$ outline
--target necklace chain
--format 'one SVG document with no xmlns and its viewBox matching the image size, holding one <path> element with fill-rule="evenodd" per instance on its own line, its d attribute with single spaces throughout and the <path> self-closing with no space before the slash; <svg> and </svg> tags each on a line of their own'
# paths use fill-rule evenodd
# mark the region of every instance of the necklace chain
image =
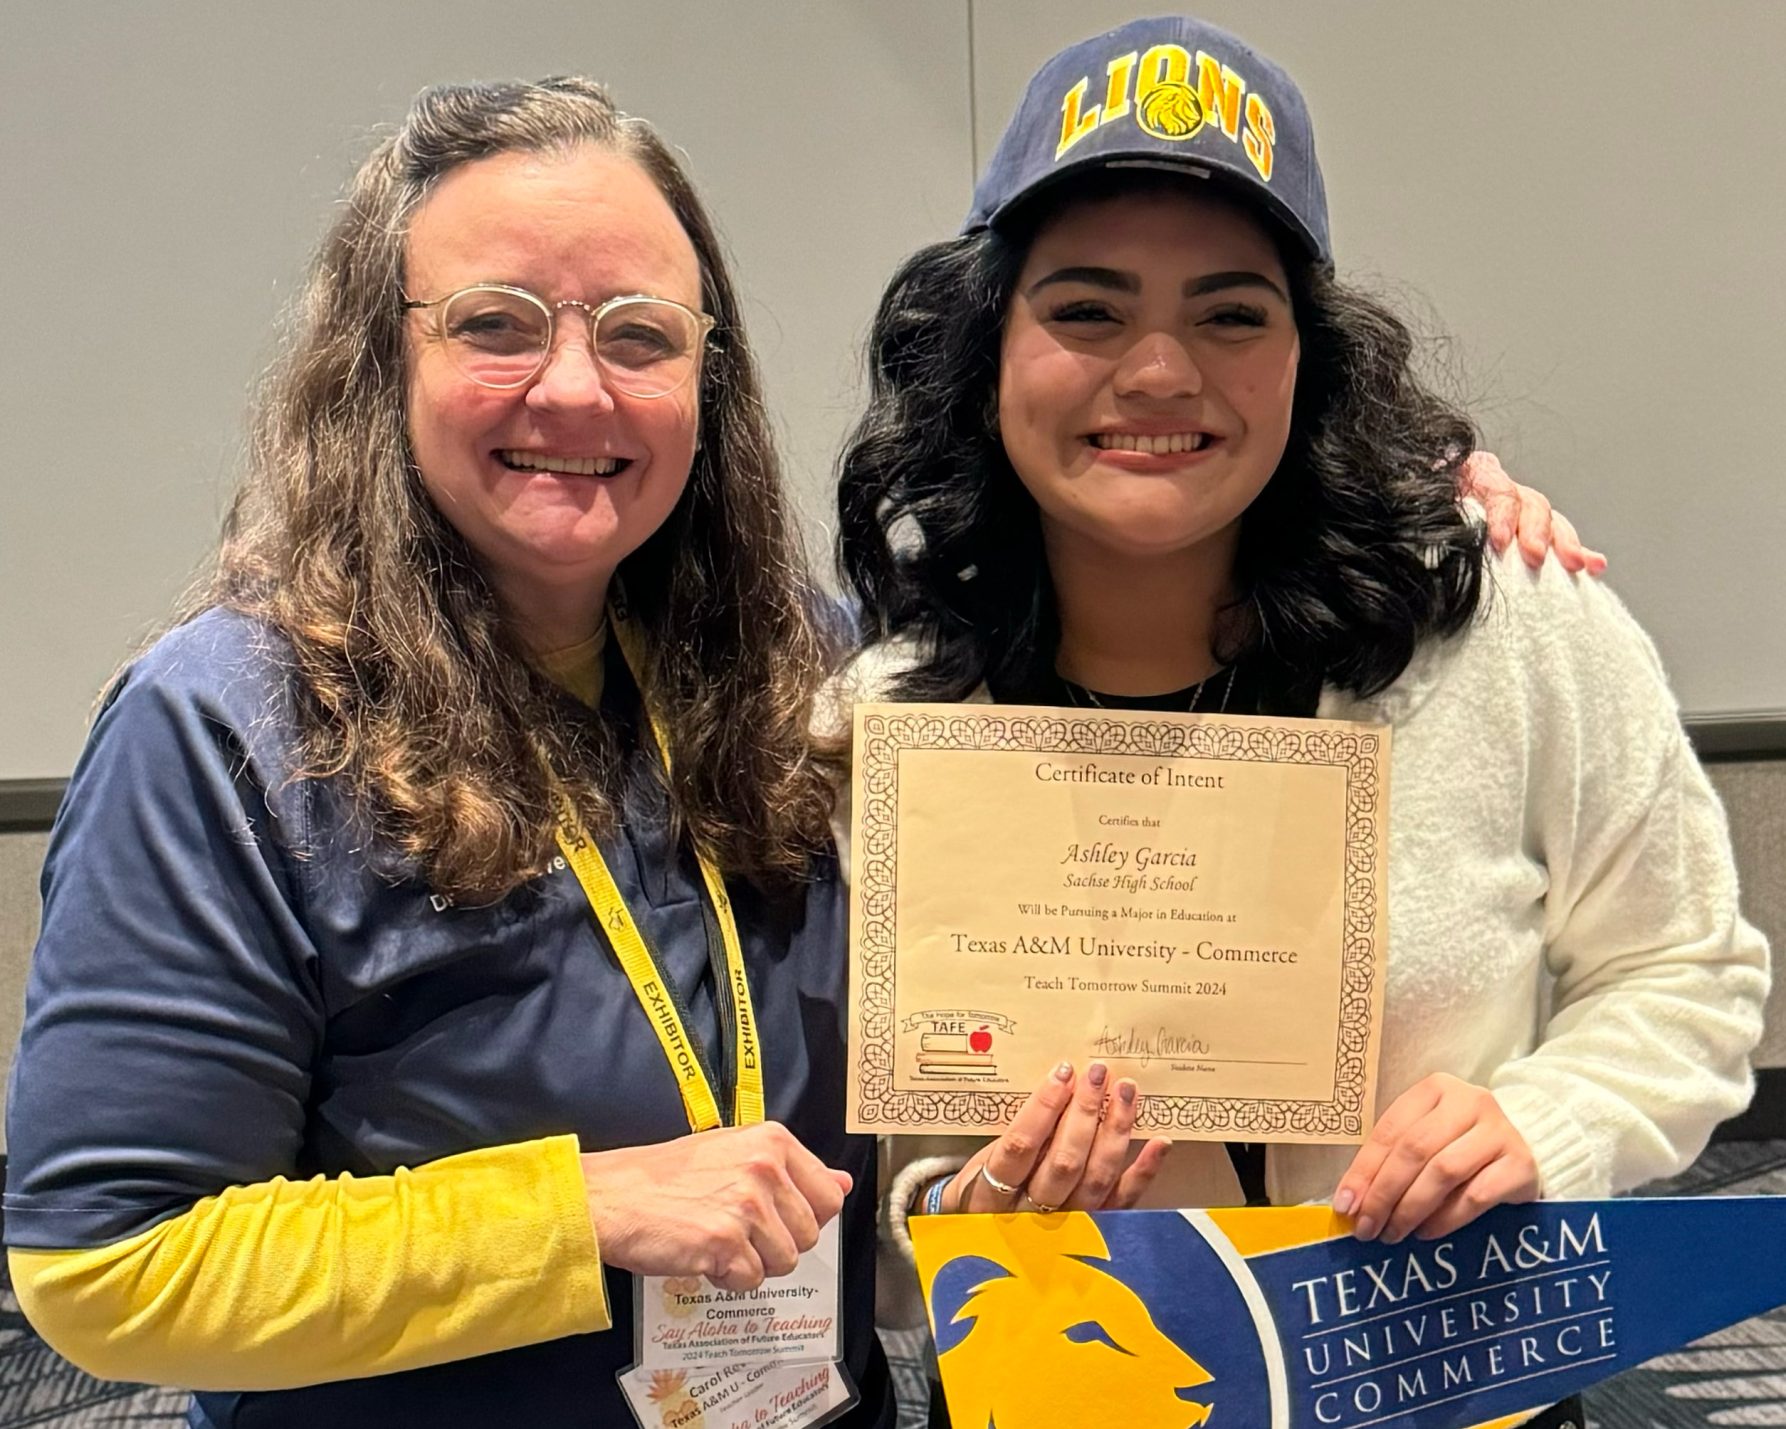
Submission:
<svg viewBox="0 0 1786 1429">
<path fill-rule="evenodd" d="M 1074 705 L 1107 710 L 1113 708 L 1105 704 L 1095 691 L 1063 678 L 1063 682 Z M 1230 664 L 1221 674 L 1225 676 L 1222 685 L 1220 704 L 1214 713 L 1225 714 L 1233 691 L 1237 667 Z M 1218 675 L 1212 674 L 1192 685 L 1184 713 L 1199 713 L 1198 704 L 1204 691 Z"/>
</svg>

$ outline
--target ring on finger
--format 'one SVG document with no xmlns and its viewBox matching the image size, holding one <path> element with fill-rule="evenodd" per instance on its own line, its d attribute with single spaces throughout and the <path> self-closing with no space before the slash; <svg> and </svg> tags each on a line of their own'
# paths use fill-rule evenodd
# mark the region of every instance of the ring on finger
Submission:
<svg viewBox="0 0 1786 1429">
<path fill-rule="evenodd" d="M 1060 1208 L 1056 1205 L 1045 1204 L 1035 1200 L 1026 1189 L 1022 1195 L 1022 1200 L 1032 1210 L 1036 1213 L 1045 1215 L 1055 1213 Z"/>
<path fill-rule="evenodd" d="M 979 1169 L 979 1175 L 991 1189 L 1003 1196 L 1009 1197 L 1017 1195 L 1021 1189 L 1020 1185 L 1005 1183 L 994 1176 L 989 1169 L 989 1163 L 983 1162 Z"/>
</svg>

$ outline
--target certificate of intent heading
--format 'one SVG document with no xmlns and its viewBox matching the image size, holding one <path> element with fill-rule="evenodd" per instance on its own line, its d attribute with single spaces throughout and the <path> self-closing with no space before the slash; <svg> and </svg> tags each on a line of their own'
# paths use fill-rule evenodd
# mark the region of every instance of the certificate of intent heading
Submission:
<svg viewBox="0 0 1786 1429">
<path fill-rule="evenodd" d="M 1381 725 L 1322 720 L 959 704 L 857 704 L 854 719 L 849 1126 L 851 1131 L 996 1133 L 1057 1063 L 1102 1061 L 1141 1089 L 1137 1132 L 1189 1140 L 1360 1142 L 1371 1126 L 1385 963 L 1389 728 Z"/>
</svg>

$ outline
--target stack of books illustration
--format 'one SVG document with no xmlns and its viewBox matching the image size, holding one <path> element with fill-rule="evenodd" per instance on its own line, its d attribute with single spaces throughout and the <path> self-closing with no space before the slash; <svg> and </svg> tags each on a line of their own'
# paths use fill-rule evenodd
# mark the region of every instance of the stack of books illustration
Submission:
<svg viewBox="0 0 1786 1429">
<path fill-rule="evenodd" d="M 991 1050 L 992 1037 L 988 1028 L 983 1027 L 973 1032 L 928 1032 L 921 1035 L 917 1064 L 920 1070 L 937 1076 L 966 1077 L 991 1074 L 995 1069 L 995 1060 Z"/>
</svg>

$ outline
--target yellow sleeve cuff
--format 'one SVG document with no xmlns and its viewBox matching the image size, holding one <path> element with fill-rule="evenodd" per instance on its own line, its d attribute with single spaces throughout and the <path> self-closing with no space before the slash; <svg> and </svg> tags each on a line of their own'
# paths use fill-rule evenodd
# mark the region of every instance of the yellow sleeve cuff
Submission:
<svg viewBox="0 0 1786 1429">
<path fill-rule="evenodd" d="M 231 1188 L 138 1235 L 99 1249 L 8 1252 L 20 1307 L 50 1346 L 94 1376 L 212 1390 L 280 1389 L 417 1368 L 611 1326 L 602 1267 L 587 1209 L 577 1138 L 567 1135 L 464 1153 L 386 1176 L 284 1179 Z"/>
</svg>

